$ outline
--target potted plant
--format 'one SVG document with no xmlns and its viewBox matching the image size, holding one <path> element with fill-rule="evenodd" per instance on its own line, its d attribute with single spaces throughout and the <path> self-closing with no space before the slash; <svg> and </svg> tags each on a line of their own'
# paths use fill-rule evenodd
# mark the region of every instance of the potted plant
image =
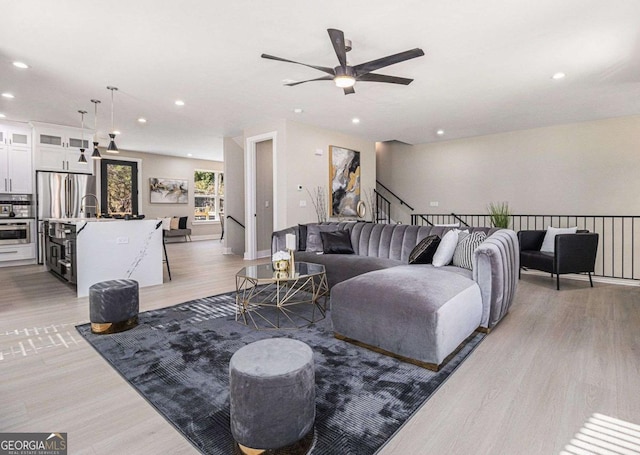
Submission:
<svg viewBox="0 0 640 455">
<path fill-rule="evenodd" d="M 493 203 L 493 202 L 488 205 L 488 209 L 493 227 L 500 228 L 509 228 L 510 222 L 511 213 L 507 202 Z"/>
</svg>

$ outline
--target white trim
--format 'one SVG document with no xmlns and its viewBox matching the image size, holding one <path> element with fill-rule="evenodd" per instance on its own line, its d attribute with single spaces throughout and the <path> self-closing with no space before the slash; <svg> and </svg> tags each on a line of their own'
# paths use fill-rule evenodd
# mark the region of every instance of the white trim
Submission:
<svg viewBox="0 0 640 455">
<path fill-rule="evenodd" d="M 271 251 L 269 250 L 262 250 L 257 252 L 257 258 L 266 258 L 271 256 Z"/>
<path fill-rule="evenodd" d="M 278 229 L 277 219 L 279 195 L 277 191 L 277 131 L 270 132 L 246 138 L 245 145 L 245 245 L 244 259 L 249 260 L 257 259 L 260 256 L 257 250 L 256 227 L 256 169 L 256 144 L 263 141 L 272 140 L 273 178 L 273 202 L 272 206 L 274 231 Z"/>
</svg>

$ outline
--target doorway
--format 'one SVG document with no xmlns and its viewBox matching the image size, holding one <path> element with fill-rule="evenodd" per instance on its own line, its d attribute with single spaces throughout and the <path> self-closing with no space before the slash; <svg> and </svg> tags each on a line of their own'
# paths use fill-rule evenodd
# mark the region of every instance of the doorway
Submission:
<svg viewBox="0 0 640 455">
<path fill-rule="evenodd" d="M 245 146 L 245 222 L 246 226 L 245 239 L 245 259 L 250 260 L 268 256 L 270 252 L 271 233 L 278 229 L 278 205 L 277 146 L 277 131 L 247 138 Z"/>
<path fill-rule="evenodd" d="M 273 231 L 273 147 L 273 141 L 270 139 L 256 144 L 256 229 L 256 239 L 257 257 L 263 257 L 270 254 L 271 244 L 271 235 Z"/>
</svg>

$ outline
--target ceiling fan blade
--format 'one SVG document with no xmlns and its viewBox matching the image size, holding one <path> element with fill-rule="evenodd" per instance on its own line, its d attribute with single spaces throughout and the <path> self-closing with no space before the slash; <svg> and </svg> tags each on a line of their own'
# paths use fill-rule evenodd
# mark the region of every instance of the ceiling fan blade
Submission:
<svg viewBox="0 0 640 455">
<path fill-rule="evenodd" d="M 416 48 L 411 50 L 388 56 L 354 66 L 353 69 L 357 77 L 359 77 L 363 75 L 384 67 L 422 56 L 424 55 L 424 51 L 418 48 Z"/>
<path fill-rule="evenodd" d="M 354 87 L 346 87 L 342 90 L 344 90 L 344 94 L 346 95 L 350 94 L 354 94 L 355 92 Z"/>
<path fill-rule="evenodd" d="M 262 54 L 261 57 L 267 59 L 297 64 L 313 68 L 318 70 L 329 74 L 335 76 L 335 72 L 333 68 L 311 65 L 282 58 L 266 54 Z"/>
<path fill-rule="evenodd" d="M 346 61 L 347 63 L 346 54 L 345 43 L 344 38 L 344 34 L 341 30 L 333 29 L 327 29 L 328 33 L 331 39 L 332 44 L 341 66 L 344 69 L 346 69 Z"/>
<path fill-rule="evenodd" d="M 324 76 L 319 78 L 308 80 L 289 83 L 283 85 L 290 86 L 295 86 L 304 83 L 308 82 L 317 81 L 331 80 L 335 79 L 331 76 Z"/>
<path fill-rule="evenodd" d="M 405 85 L 409 85 L 413 80 L 413 79 L 391 76 L 384 75 L 371 73 L 368 73 L 361 76 L 357 77 L 357 81 L 379 82 L 398 84 Z"/>
</svg>

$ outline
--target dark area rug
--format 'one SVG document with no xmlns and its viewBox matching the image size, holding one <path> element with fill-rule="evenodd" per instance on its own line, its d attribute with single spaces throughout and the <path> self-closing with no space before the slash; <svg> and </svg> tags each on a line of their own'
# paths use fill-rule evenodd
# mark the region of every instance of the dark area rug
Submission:
<svg viewBox="0 0 640 455">
<path fill-rule="evenodd" d="M 316 378 L 316 440 L 309 454 L 368 455 L 375 453 L 420 407 L 482 340 L 485 335 L 478 333 L 437 373 L 334 339 L 329 317 L 309 327 L 296 330 L 259 331 L 235 321 L 235 293 L 228 293 L 140 314 L 138 327 L 123 333 L 108 335 L 92 335 L 89 324 L 78 326 L 77 330 L 119 373 L 198 449 L 205 454 L 233 454 L 234 444 L 229 427 L 228 363 L 233 353 L 246 344 L 269 337 L 290 337 L 307 343 L 314 351 Z"/>
</svg>

